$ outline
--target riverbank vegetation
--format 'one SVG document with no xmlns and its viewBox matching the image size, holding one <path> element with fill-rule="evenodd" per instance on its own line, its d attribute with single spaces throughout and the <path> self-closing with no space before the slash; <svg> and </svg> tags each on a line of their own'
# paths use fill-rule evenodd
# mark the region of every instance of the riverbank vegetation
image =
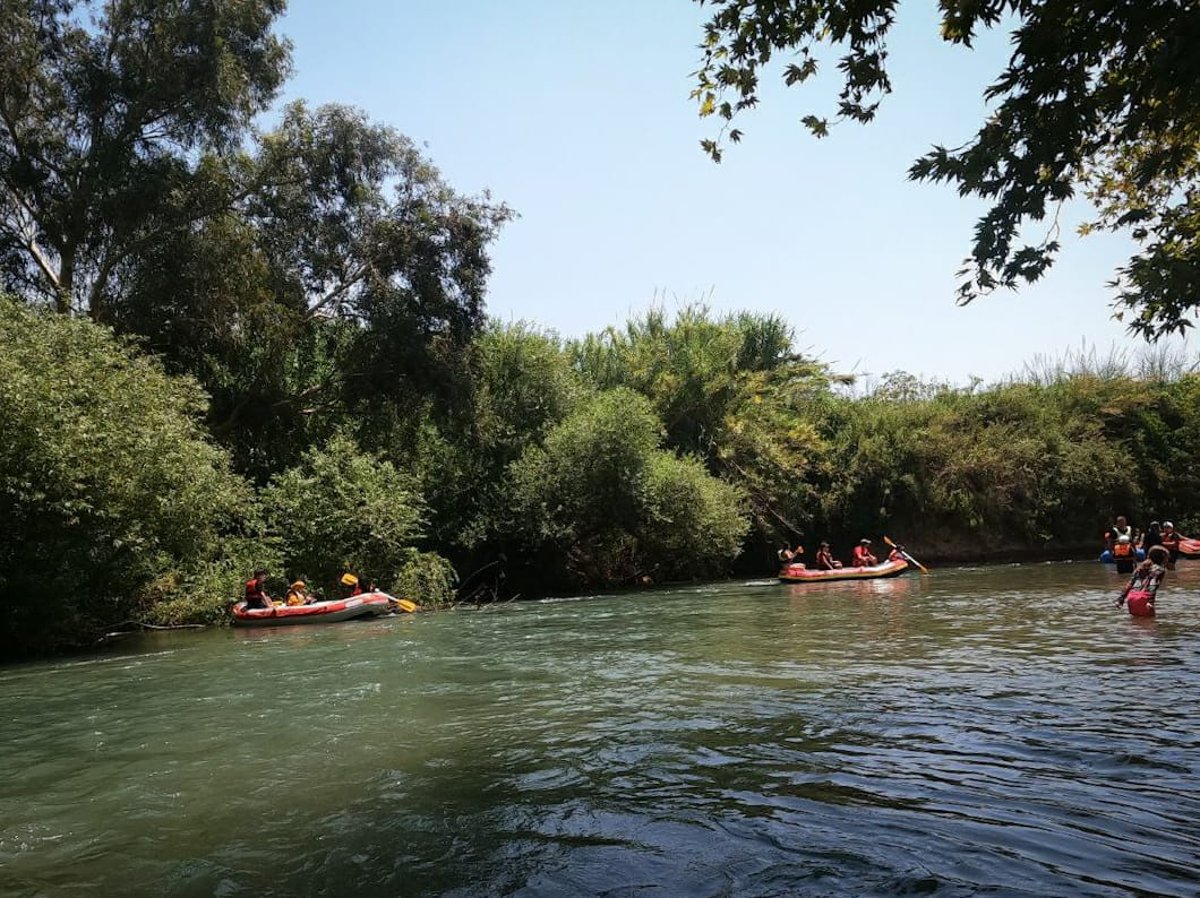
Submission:
<svg viewBox="0 0 1200 898">
<path fill-rule="evenodd" d="M 1200 375 L 1185 369 L 1136 372 L 1079 368 L 963 388 L 892 373 L 868 391 L 795 348 L 794 330 L 779 315 L 650 310 L 603 332 L 566 340 L 533 324 L 489 321 L 484 308 L 491 245 L 513 211 L 488 197 L 459 195 L 407 138 L 347 107 L 290 105 L 272 132 L 249 131 L 287 73 L 288 47 L 269 32 L 282 5 L 264 0 L 219 9 L 117 2 L 86 29 L 63 3 L 3 12 L 14 50 L 1 62 L 0 283 L 0 494 L 0 654 L 7 656 L 85 643 L 123 623 L 220 622 L 254 567 L 269 567 L 276 591 L 296 576 L 328 591 L 344 569 L 433 607 L 467 596 L 513 596 L 772 572 L 777 547 L 826 537 L 842 548 L 861 535 L 890 532 L 932 559 L 1093 552 L 1109 515 L 1173 517 L 1184 529 L 1200 526 L 1200 504 Z M 188 72 L 163 62 L 186 57 Z"/>
<path fill-rule="evenodd" d="M 486 324 L 464 345 L 451 378 L 460 390 L 455 407 L 437 409 L 433 384 L 409 406 L 379 390 L 321 409 L 312 442 L 279 441 L 277 421 L 263 418 L 234 435 L 212 427 L 210 403 L 195 376 L 167 373 L 165 360 L 106 326 L 5 300 L 0 306 L 0 481 L 0 574 L 6 653 L 80 641 L 131 619 L 160 623 L 220 621 L 253 566 L 330 587 L 342 569 L 361 571 L 385 588 L 434 605 L 454 600 L 456 577 L 502 560 L 506 594 L 529 594 L 770 572 L 777 546 L 824 537 L 845 548 L 860 534 L 894 533 L 936 559 L 1090 554 L 1108 517 L 1121 511 L 1136 521 L 1172 516 L 1185 531 L 1200 526 L 1200 477 L 1193 448 L 1200 439 L 1200 375 L 1182 369 L 1144 378 L 1122 371 L 1060 371 L 989 386 L 952 387 L 894 374 L 857 396 L 820 363 L 793 353 L 790 329 L 771 315 L 716 316 L 693 307 L 672 318 L 653 310 L 620 329 L 566 341 L 527 325 Z"/>
</svg>

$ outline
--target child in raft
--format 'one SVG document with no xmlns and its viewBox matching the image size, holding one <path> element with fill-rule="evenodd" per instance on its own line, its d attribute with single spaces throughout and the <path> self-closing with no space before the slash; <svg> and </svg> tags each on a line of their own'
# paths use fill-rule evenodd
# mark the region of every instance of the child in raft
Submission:
<svg viewBox="0 0 1200 898">
<path fill-rule="evenodd" d="M 1129 613 L 1134 616 L 1145 617 L 1154 616 L 1156 593 L 1166 573 L 1166 565 L 1169 559 L 1169 552 L 1163 546 L 1154 546 L 1149 550 L 1147 558 L 1136 567 L 1130 580 L 1117 601 L 1118 608 L 1127 602 Z"/>
</svg>

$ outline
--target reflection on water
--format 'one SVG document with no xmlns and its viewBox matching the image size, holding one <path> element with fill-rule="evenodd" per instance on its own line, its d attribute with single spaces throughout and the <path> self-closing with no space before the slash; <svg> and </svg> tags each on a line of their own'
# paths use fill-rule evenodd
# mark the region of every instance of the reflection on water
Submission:
<svg viewBox="0 0 1200 898">
<path fill-rule="evenodd" d="M 1159 620 L 1134 620 L 1111 605 L 1121 581 L 1099 565 L 1039 565 L 938 571 L 929 576 L 805 586 L 761 581 L 326 626 L 159 635 L 92 658 L 0 669 L 0 895 L 797 895 L 1194 895 L 1200 838 L 1200 741 L 1195 725 L 1200 706 L 1200 563 L 1180 566 L 1162 590 Z"/>
</svg>

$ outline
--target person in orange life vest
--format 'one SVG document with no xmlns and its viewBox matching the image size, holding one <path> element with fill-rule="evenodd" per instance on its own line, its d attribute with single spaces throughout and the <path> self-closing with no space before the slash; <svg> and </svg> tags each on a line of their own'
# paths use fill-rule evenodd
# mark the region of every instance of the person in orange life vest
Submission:
<svg viewBox="0 0 1200 898">
<path fill-rule="evenodd" d="M 1179 545 L 1181 537 L 1179 533 L 1175 531 L 1173 524 L 1169 520 L 1162 523 L 1161 540 L 1161 544 L 1169 553 L 1167 567 L 1173 570 L 1178 557 Z"/>
<path fill-rule="evenodd" d="M 254 577 L 246 582 L 244 598 L 247 609 L 272 607 L 272 600 L 265 588 L 268 572 L 264 569 L 257 569 L 254 573 Z"/>
<path fill-rule="evenodd" d="M 1124 534 L 1117 537 L 1113 544 L 1111 552 L 1118 573 L 1127 574 L 1132 572 L 1137 561 L 1136 550 L 1130 536 Z"/>
<path fill-rule="evenodd" d="M 1112 552 L 1118 539 L 1122 536 L 1129 536 L 1132 543 L 1133 533 L 1133 528 L 1127 523 L 1127 519 L 1123 516 L 1117 516 L 1114 525 L 1104 532 L 1105 550 Z"/>
<path fill-rule="evenodd" d="M 824 570 L 830 570 L 837 569 L 842 567 L 842 563 L 834 559 L 832 556 L 829 543 L 822 540 L 815 558 L 817 569 Z"/>
<path fill-rule="evenodd" d="M 1166 573 L 1166 564 L 1170 555 L 1162 545 L 1150 548 L 1147 558 L 1137 566 L 1129 582 L 1116 602 L 1118 607 L 1127 603 L 1129 612 L 1132 616 L 1145 617 L 1154 616 L 1156 611 L 1155 603 L 1157 591 Z"/>
<path fill-rule="evenodd" d="M 878 565 L 878 560 L 870 551 L 871 540 L 864 538 L 863 537 L 853 551 L 852 565 L 856 567 L 866 567 Z"/>
</svg>

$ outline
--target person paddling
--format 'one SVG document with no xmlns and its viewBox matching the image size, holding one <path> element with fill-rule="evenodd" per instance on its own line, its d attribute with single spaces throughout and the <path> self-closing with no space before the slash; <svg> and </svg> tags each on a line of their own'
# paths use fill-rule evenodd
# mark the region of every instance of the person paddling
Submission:
<svg viewBox="0 0 1200 898">
<path fill-rule="evenodd" d="M 1147 559 L 1138 565 L 1129 581 L 1116 603 L 1118 608 L 1126 604 L 1131 616 L 1146 617 L 1154 616 L 1156 612 L 1155 602 L 1158 589 L 1166 573 L 1166 564 L 1169 558 L 1168 550 L 1161 546 L 1155 546 L 1149 550 Z"/>
<path fill-rule="evenodd" d="M 803 566 L 802 557 L 805 552 L 803 545 L 797 545 L 794 550 L 790 549 L 786 546 L 777 553 L 780 562 L 782 566 L 797 565 Z"/>
</svg>

